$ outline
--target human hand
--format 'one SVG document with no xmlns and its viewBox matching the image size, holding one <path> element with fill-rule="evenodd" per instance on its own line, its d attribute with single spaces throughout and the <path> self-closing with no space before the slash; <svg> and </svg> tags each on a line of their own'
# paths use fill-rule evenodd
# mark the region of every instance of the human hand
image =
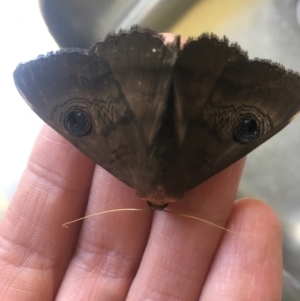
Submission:
<svg viewBox="0 0 300 301">
<path fill-rule="evenodd" d="M 171 214 L 151 211 L 144 201 L 140 200 L 131 189 L 100 167 L 96 165 L 50 128 L 45 126 L 37 141 L 15 195 L 5 216 L 0 225 L 0 260 L 1 264 L 0 299 L 7 300 L 134 300 L 280 300 L 282 267 L 281 248 L 281 231 L 277 217 L 268 206 L 254 199 L 246 199 L 234 202 L 244 163 L 244 158 L 187 193 L 181 201 L 169 205 L 168 210 L 200 217 L 237 233 L 225 232 L 208 224 Z M 146 208 L 143 212 L 116 212 L 90 218 L 63 228 L 62 224 L 85 215 L 118 208 Z M 174 36 L 165 34 L 167 41 L 171 41 Z"/>
<path fill-rule="evenodd" d="M 268 206 L 254 199 L 246 199 L 234 202 L 244 160 L 239 161 L 187 193 L 182 201 L 169 205 L 168 210 L 198 216 L 238 233 L 234 234 L 195 220 L 158 211 L 128 212 L 109 213 L 73 224 L 64 229 L 61 224 L 87 214 L 118 208 L 148 208 L 145 202 L 139 199 L 131 189 L 100 167 L 90 160 L 46 125 L 40 134 L 12 202 L 0 225 L 0 255 L 1 263 L 0 300 L 11 300 L 144 300 L 280 300 L 282 267 L 281 250 L 281 231 L 277 217 Z"/>
</svg>

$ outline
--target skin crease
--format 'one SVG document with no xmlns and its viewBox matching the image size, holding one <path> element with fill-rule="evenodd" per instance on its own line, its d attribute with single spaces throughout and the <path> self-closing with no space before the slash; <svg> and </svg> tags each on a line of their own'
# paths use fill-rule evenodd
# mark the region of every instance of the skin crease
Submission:
<svg viewBox="0 0 300 301">
<path fill-rule="evenodd" d="M 118 208 L 148 208 L 145 202 L 139 199 L 131 189 L 86 157 L 52 129 L 45 125 L 38 138 L 16 192 L 0 225 L 0 300 L 36 300 L 114 300 L 182 300 L 186 301 L 199 300 L 230 300 L 273 301 L 280 300 L 282 280 L 281 228 L 278 218 L 272 209 L 260 201 L 250 198 L 234 201 L 245 160 L 240 160 L 192 190 L 188 191 L 181 201 L 170 205 L 167 210 L 198 216 L 238 233 L 225 232 L 208 224 L 163 212 L 147 210 L 140 212 L 118 212 L 88 219 L 63 228 L 63 223 L 91 213 Z M 167 39 L 172 39 L 173 35 L 167 35 Z"/>
</svg>

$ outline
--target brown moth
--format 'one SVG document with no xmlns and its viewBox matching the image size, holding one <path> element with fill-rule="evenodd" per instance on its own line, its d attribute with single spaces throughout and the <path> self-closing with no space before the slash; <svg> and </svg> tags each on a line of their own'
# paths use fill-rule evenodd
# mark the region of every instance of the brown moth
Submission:
<svg viewBox="0 0 300 301">
<path fill-rule="evenodd" d="M 89 157 L 123 182 L 134 189 L 139 197 L 146 199 L 158 209 L 182 197 L 184 193 L 233 163 L 250 152 L 285 127 L 300 110 L 300 75 L 268 61 L 250 59 L 236 44 L 229 44 L 228 40 L 205 34 L 196 39 L 189 39 L 184 48 L 180 50 L 180 35 L 172 43 L 165 46 L 163 37 L 157 32 L 136 26 L 116 34 L 109 34 L 103 42 L 98 42 L 88 50 L 66 49 L 40 57 L 17 67 L 14 73 L 15 84 L 23 97 L 34 111 L 47 123 Z"/>
</svg>

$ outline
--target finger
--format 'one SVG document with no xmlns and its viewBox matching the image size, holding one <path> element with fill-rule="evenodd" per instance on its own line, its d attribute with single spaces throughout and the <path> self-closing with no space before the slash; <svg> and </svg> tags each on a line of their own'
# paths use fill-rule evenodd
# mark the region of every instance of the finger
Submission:
<svg viewBox="0 0 300 301">
<path fill-rule="evenodd" d="M 78 216 L 83 214 L 85 209 L 94 168 L 94 164 L 63 138 L 46 125 L 41 132 L 36 142 L 25 171 L 8 210 L 0 226 L 0 259 L 1 265 L 0 300 L 53 300 L 74 249 L 76 242 L 80 224 L 75 225 L 72 229 L 68 230 L 62 227 L 63 223 Z"/>
<path fill-rule="evenodd" d="M 204 223 L 190 219 L 161 212 L 155 214 L 148 243 L 139 269 L 129 293 L 128 300 L 147 300 L 151 298 L 158 300 L 166 300 L 167 296 L 171 296 L 175 300 L 195 300 L 200 296 L 200 292 L 220 239 L 222 234 L 220 229 Z M 172 211 L 191 212 L 195 215 L 213 222 L 224 226 L 229 215 L 233 204 L 242 170 L 244 164 L 244 160 L 240 160 L 186 194 L 183 200 L 176 204 L 168 206 Z"/>
<path fill-rule="evenodd" d="M 140 263 L 149 234 L 152 218 L 152 211 L 142 213 L 134 212 L 121 212 L 93 218 L 85 221 L 82 230 L 77 252 L 69 268 L 64 282 L 59 292 L 58 299 L 64 300 L 66 297 L 76 299 L 79 295 L 84 301 L 87 297 L 96 299 L 109 295 L 121 300 L 125 298 Z M 90 200 L 87 214 L 118 208 L 130 207 L 139 208 L 148 208 L 143 201 L 137 198 L 133 190 L 129 188 L 100 167 L 97 167 L 92 187 Z M 171 42 L 175 35 L 168 35 L 165 42 Z M 85 274 L 85 280 L 82 280 L 82 274 Z M 93 254 L 101 254 L 96 256 Z"/>
<path fill-rule="evenodd" d="M 63 283 L 56 300 L 101 300 L 105 298 L 113 300 L 125 300 L 127 294 L 132 281 L 135 275 L 142 257 L 149 233 L 152 219 L 152 212 L 146 204 L 136 196 L 134 190 L 128 187 L 102 168 L 97 166 L 94 177 L 91 191 L 89 204 L 87 210 L 87 214 L 118 208 L 143 208 L 147 210 L 143 212 L 115 212 L 89 218 L 84 221 L 77 248 L 74 258 L 70 264 Z"/>
<path fill-rule="evenodd" d="M 162 34 L 164 37 L 164 42 L 165 44 L 172 43 L 176 35 L 171 33 L 162 33 Z M 180 38 L 180 48 L 184 48 L 183 47 L 186 42 L 186 39 L 185 39 L 181 37 Z"/>
<path fill-rule="evenodd" d="M 239 233 L 236 235 L 229 233 L 224 234 L 202 292 L 201 300 L 268 300 L 272 301 L 281 300 L 282 276 L 282 236 L 280 223 L 277 216 L 271 208 L 265 204 L 259 201 L 251 199 L 245 199 L 236 203 L 227 224 L 228 228 Z"/>
</svg>

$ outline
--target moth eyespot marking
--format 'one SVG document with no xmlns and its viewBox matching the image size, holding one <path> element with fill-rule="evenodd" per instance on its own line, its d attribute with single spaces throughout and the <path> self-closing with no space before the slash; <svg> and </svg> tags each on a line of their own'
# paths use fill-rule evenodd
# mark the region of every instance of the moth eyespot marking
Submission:
<svg viewBox="0 0 300 301">
<path fill-rule="evenodd" d="M 69 112 L 68 111 L 65 121 L 65 127 L 68 132 L 73 135 L 78 136 L 82 136 L 88 133 L 91 128 L 91 123 L 89 118 L 87 114 L 81 110 L 79 109 L 75 109 Z"/>
<path fill-rule="evenodd" d="M 240 142 L 246 144 L 251 142 L 255 140 L 259 135 L 259 130 L 257 124 L 255 120 L 248 118 L 244 118 L 246 119 L 241 120 L 236 127 L 235 130 L 234 134 L 236 139 Z"/>
</svg>

